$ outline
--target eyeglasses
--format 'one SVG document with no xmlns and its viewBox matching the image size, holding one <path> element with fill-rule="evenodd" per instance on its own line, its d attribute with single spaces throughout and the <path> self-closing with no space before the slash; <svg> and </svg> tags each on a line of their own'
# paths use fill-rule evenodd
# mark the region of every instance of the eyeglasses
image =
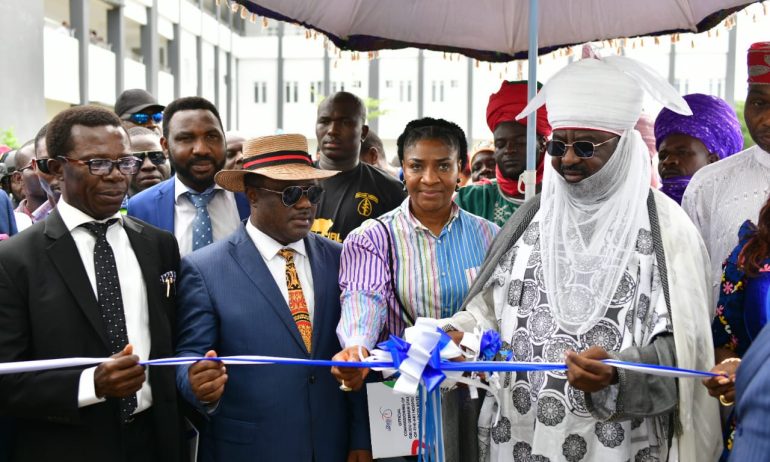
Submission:
<svg viewBox="0 0 770 462">
<path fill-rule="evenodd" d="M 568 148 L 572 147 L 576 156 L 580 158 L 589 158 L 593 157 L 596 148 L 620 137 L 616 136 L 599 143 L 594 143 L 590 141 L 582 140 L 575 141 L 569 144 L 559 140 L 551 140 L 546 143 L 546 149 L 549 155 L 556 157 L 562 157 L 567 153 Z"/>
<path fill-rule="evenodd" d="M 266 191 L 281 195 L 282 202 L 286 207 L 290 207 L 296 204 L 300 200 L 303 195 L 306 195 L 310 203 L 314 205 L 320 202 L 324 189 L 320 186 L 311 186 L 306 187 L 296 186 L 291 186 L 287 187 L 281 191 L 277 191 L 265 188 L 256 188 Z"/>
<path fill-rule="evenodd" d="M 138 158 L 143 163 L 146 157 L 151 161 L 155 165 L 163 165 L 166 161 L 166 157 L 162 151 L 146 151 L 142 152 L 136 152 L 132 153 L 132 156 Z"/>
<path fill-rule="evenodd" d="M 153 114 L 137 113 L 132 114 L 123 120 L 129 120 L 136 124 L 140 125 L 144 125 L 148 123 L 151 118 L 153 122 L 157 124 L 161 123 L 163 119 L 163 112 L 158 112 Z"/>
<path fill-rule="evenodd" d="M 35 161 L 33 158 L 27 165 L 18 169 L 17 172 L 21 173 L 28 169 L 32 169 L 33 168 L 33 164 Z"/>
<path fill-rule="evenodd" d="M 40 159 L 36 159 L 34 160 L 37 170 L 45 174 L 49 174 L 51 173 L 49 168 L 48 165 L 49 158 L 44 158 Z"/>
<path fill-rule="evenodd" d="M 87 165 L 91 174 L 99 176 L 105 176 L 110 174 L 116 165 L 121 174 L 126 175 L 132 175 L 137 173 L 141 165 L 140 159 L 132 156 L 123 157 L 115 161 L 107 159 L 98 158 L 85 161 L 70 158 L 62 156 L 58 156 L 57 158 L 66 162 L 71 162 L 83 165 Z"/>
</svg>

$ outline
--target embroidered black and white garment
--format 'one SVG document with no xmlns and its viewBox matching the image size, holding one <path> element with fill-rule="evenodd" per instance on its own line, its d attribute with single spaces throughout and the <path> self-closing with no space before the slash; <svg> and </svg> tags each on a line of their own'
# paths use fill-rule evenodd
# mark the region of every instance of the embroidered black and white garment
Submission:
<svg viewBox="0 0 770 462">
<path fill-rule="evenodd" d="M 599 346 L 610 352 L 648 345 L 657 335 L 672 331 L 653 248 L 649 220 L 644 220 L 638 235 L 635 249 L 606 312 L 580 333 L 571 333 L 561 328 L 547 299 L 540 256 L 539 213 L 516 244 L 501 259 L 493 276 L 487 281 L 485 292 L 492 295 L 496 320 L 503 341 L 511 347 L 514 361 L 561 362 L 566 350 L 583 351 L 592 346 Z M 482 408 L 479 426 L 482 459 L 498 462 L 519 461 L 586 461 L 665 460 L 668 453 L 669 420 L 665 417 L 622 421 L 597 421 L 588 410 L 584 393 L 570 386 L 563 371 L 503 374 L 501 382 L 505 388 L 500 392 L 500 418 L 494 426 L 497 404 L 493 398 L 487 397 Z M 564 284 L 572 284 L 572 294 L 581 294 L 587 304 L 594 298 L 597 289 L 591 285 L 593 268 L 572 267 Z M 614 385 L 592 396 L 593 405 L 613 410 L 620 386 Z"/>
</svg>

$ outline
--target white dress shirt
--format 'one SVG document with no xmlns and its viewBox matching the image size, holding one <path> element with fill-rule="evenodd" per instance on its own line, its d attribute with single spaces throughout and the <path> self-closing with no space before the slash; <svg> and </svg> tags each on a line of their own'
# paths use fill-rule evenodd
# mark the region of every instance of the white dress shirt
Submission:
<svg viewBox="0 0 770 462">
<path fill-rule="evenodd" d="M 738 231 L 745 220 L 749 219 L 756 224 L 758 216 L 770 193 L 770 154 L 755 145 L 743 151 L 702 168 L 693 176 L 683 196 L 682 207 L 699 230 L 708 250 L 711 260 L 712 285 L 714 308 L 718 299 L 721 284 L 722 265 L 732 251 L 739 244 Z"/>
<path fill-rule="evenodd" d="M 108 228 L 106 236 L 114 255 L 120 283 L 128 340 L 133 346 L 133 353 L 143 360 L 149 359 L 151 344 L 147 292 L 141 269 L 127 235 L 123 227 L 123 218 L 119 212 L 109 218 L 117 218 L 118 222 Z M 96 220 L 78 209 L 68 204 L 62 196 L 57 205 L 61 217 L 75 243 L 95 296 L 97 297 L 96 277 L 94 263 L 94 252 L 96 237 L 80 225 L 93 221 L 107 221 L 105 220 Z M 96 396 L 94 381 L 95 367 L 84 370 L 81 374 L 78 395 L 78 406 L 82 408 L 105 400 Z M 152 406 L 152 396 L 149 381 L 145 380 L 137 395 L 138 405 L 134 413 L 138 413 Z"/>
<path fill-rule="evenodd" d="M 233 193 L 214 185 L 214 196 L 210 201 L 207 206 L 212 225 L 212 234 L 213 242 L 226 238 L 236 230 L 241 221 Z M 178 242 L 180 254 L 183 257 L 192 252 L 192 225 L 196 215 L 196 208 L 185 194 L 192 191 L 180 181 L 179 177 L 174 175 L 174 197 L 175 201 L 174 214 L 174 234 Z"/>
<path fill-rule="evenodd" d="M 246 227 L 247 232 L 263 259 L 288 306 L 289 300 L 286 279 L 286 260 L 277 253 L 284 248 L 292 248 L 295 252 L 294 261 L 311 321 L 313 321 L 314 307 L 314 295 L 312 273 L 309 257 L 303 240 L 296 241 L 285 246 L 279 243 L 269 236 L 258 229 L 248 219 Z"/>
</svg>

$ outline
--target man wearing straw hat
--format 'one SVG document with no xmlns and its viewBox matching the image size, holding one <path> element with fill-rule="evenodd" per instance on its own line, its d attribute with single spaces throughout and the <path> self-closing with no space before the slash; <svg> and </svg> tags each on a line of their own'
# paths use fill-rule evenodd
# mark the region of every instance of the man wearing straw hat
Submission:
<svg viewBox="0 0 770 462">
<path fill-rule="evenodd" d="M 249 220 L 228 237 L 182 259 L 178 292 L 180 299 L 178 356 L 262 355 L 309 359 L 329 359 L 341 348 L 334 332 L 340 317 L 340 290 L 337 282 L 341 245 L 310 232 L 323 190 L 317 182 L 336 175 L 338 171 L 314 169 L 304 135 L 288 134 L 251 139 L 243 144 L 243 169 L 220 171 L 215 177 L 217 184 L 228 191 L 245 193 L 252 208 Z M 184 397 L 209 420 L 201 431 L 200 460 L 278 460 L 315 462 L 360 461 L 371 460 L 364 395 L 342 392 L 328 368 L 268 365 L 228 367 L 219 362 L 205 360 L 177 370 L 177 383 Z"/>
</svg>

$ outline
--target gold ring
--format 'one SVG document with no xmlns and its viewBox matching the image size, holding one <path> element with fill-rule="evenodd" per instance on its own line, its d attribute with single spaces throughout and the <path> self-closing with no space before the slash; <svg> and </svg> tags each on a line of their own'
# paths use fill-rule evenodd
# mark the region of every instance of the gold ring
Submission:
<svg viewBox="0 0 770 462">
<path fill-rule="evenodd" d="M 353 391 L 352 388 L 346 386 L 344 380 L 343 380 L 340 385 L 339 389 L 345 392 L 349 392 Z"/>
<path fill-rule="evenodd" d="M 734 401 L 728 401 L 725 399 L 725 395 L 720 395 L 719 398 L 720 403 L 724 406 L 727 407 L 732 406 L 734 403 Z"/>
</svg>

